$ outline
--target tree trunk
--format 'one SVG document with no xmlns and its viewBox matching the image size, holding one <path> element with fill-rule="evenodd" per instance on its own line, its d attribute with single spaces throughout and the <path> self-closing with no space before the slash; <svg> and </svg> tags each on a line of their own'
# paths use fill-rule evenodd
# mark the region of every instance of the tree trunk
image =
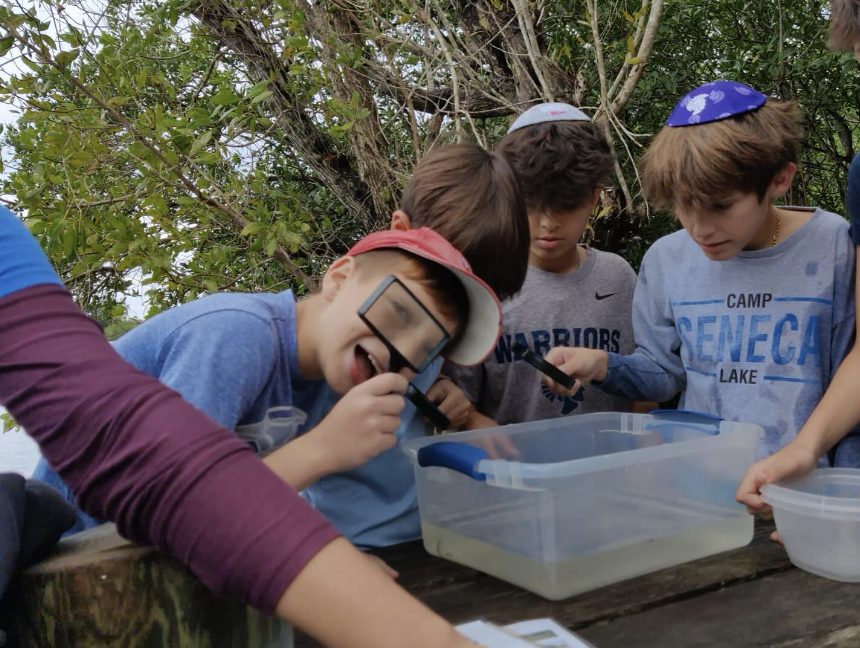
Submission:
<svg viewBox="0 0 860 648">
<path fill-rule="evenodd" d="M 152 548 L 136 545 L 119 537 L 113 525 L 105 525 L 62 541 L 51 557 L 25 571 L 21 578 L 13 612 L 13 628 L 21 648 L 182 648 L 251 648 L 292 646 L 292 628 L 280 619 L 265 617 L 240 602 L 215 595 L 203 585 L 180 563 Z"/>
<path fill-rule="evenodd" d="M 289 69 L 279 58 L 278 54 L 240 10 L 229 3 L 216 0 L 206 0 L 192 6 L 192 13 L 211 34 L 214 40 L 221 42 L 245 64 L 249 78 L 254 82 L 270 80 L 269 88 L 274 94 L 264 101 L 272 119 L 281 129 L 302 160 L 310 167 L 323 184 L 329 188 L 354 218 L 363 223 L 378 223 L 380 217 L 375 212 L 371 190 L 360 176 L 356 159 L 352 152 L 341 150 L 336 141 L 320 129 L 314 119 L 305 112 L 303 103 L 290 90 Z M 390 214 L 386 213 L 381 217 L 384 221 Z"/>
</svg>

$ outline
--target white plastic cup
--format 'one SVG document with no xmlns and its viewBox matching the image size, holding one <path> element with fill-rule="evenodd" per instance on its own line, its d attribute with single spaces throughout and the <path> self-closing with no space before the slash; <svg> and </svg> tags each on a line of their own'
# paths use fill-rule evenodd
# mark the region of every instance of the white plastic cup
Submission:
<svg viewBox="0 0 860 648">
<path fill-rule="evenodd" d="M 801 478 L 764 486 L 761 491 L 763 500 L 772 507 L 777 528 L 792 563 L 800 568 L 825 578 L 848 582 L 860 582 L 860 469 L 842 468 L 822 468 Z"/>
</svg>

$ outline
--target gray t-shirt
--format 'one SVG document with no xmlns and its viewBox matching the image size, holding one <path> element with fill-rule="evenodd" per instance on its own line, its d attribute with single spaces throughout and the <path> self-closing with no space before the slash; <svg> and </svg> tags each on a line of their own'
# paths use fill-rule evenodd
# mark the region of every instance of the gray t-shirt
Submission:
<svg viewBox="0 0 860 648">
<path fill-rule="evenodd" d="M 766 457 L 792 441 L 820 399 L 851 344 L 855 323 L 854 284 L 854 249 L 846 220 L 833 213 L 809 209 L 814 212 L 801 228 L 775 247 L 741 253 L 727 261 L 710 261 L 683 229 L 660 239 L 647 251 L 641 266 L 634 299 L 634 324 L 637 348 L 631 356 L 609 354 L 609 376 L 600 386 L 609 392 L 635 399 L 664 401 L 683 390 L 679 408 L 713 414 L 729 420 L 762 424 L 766 434 L 756 458 Z"/>
<path fill-rule="evenodd" d="M 602 411 L 630 411 L 629 399 L 609 395 L 594 387 L 586 387 L 572 397 L 561 397 L 548 390 L 541 381 L 542 374 L 512 353 L 512 347 L 518 340 L 542 357 L 553 346 L 580 346 L 630 354 L 634 348 L 631 307 L 636 275 L 628 263 L 614 254 L 587 247 L 585 260 L 573 273 L 557 274 L 530 267 L 521 292 L 503 304 L 503 331 L 496 348 L 482 365 L 466 368 L 447 364 L 442 372 L 453 378 L 482 413 L 503 424 L 552 418 L 574 414 Z"/>
</svg>

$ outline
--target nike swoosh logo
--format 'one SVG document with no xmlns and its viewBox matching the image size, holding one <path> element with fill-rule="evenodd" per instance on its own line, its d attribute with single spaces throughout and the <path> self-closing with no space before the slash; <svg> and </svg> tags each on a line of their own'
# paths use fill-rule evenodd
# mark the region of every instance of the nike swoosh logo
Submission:
<svg viewBox="0 0 860 648">
<path fill-rule="evenodd" d="M 594 294 L 596 300 L 602 300 L 608 298 L 617 294 L 617 292 L 610 293 L 602 295 L 596 292 L 595 291 L 595 296 Z"/>
</svg>

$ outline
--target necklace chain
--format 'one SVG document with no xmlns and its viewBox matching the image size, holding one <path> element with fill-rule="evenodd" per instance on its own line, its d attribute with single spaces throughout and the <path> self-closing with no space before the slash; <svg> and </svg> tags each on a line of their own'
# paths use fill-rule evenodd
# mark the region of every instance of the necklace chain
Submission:
<svg viewBox="0 0 860 648">
<path fill-rule="evenodd" d="M 774 247 L 776 244 L 779 236 L 780 228 L 780 213 L 778 209 L 775 208 L 776 222 L 771 242 L 771 247 Z"/>
</svg>

